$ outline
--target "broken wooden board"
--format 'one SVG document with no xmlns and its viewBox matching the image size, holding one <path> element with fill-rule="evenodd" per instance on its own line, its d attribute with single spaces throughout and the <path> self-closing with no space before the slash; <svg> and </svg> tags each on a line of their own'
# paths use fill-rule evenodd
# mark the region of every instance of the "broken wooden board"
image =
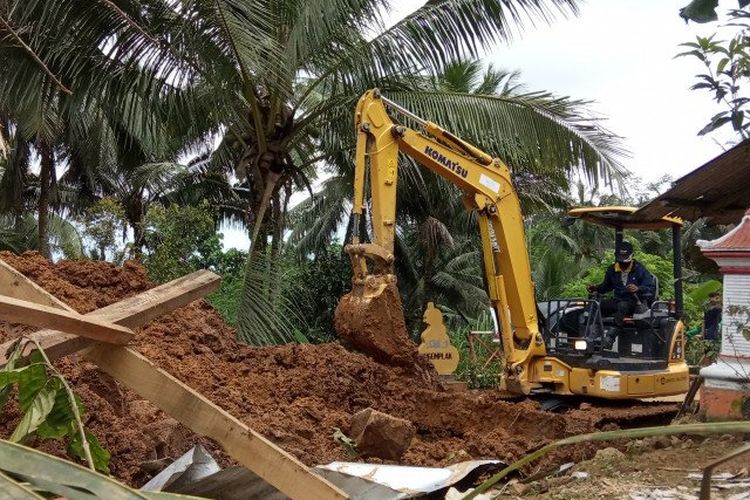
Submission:
<svg viewBox="0 0 750 500">
<path fill-rule="evenodd" d="M 85 315 L 85 317 L 114 323 L 131 328 L 139 327 L 166 313 L 205 296 L 218 288 L 220 284 L 220 277 L 209 271 L 201 270 L 143 292 Z M 71 335 L 55 330 L 48 329 L 35 332 L 27 336 L 40 344 L 51 360 L 79 351 L 93 344 L 91 339 Z M 7 352 L 16 341 L 12 340 L 0 345 L 0 369 L 7 361 Z M 33 301 L 50 303 L 42 295 L 50 295 L 44 290 L 39 288 L 26 296 Z M 69 311 L 74 310 L 61 302 L 59 308 Z M 32 294 L 41 299 L 32 298 Z"/>
<path fill-rule="evenodd" d="M 0 295 L 0 320 L 42 328 L 54 328 L 63 332 L 113 344 L 126 345 L 133 337 L 133 332 L 128 328 L 90 317 L 85 316 L 73 311 L 65 310 L 11 297 L 4 295 Z"/>
<path fill-rule="evenodd" d="M 230 456 L 291 498 L 318 499 L 338 499 L 349 498 L 344 492 L 311 471 L 294 457 L 265 438 L 203 396 L 155 365 L 142 355 L 131 348 L 98 344 L 84 352 L 84 357 L 94 363 L 111 376 L 195 432 L 218 442 Z"/>
<path fill-rule="evenodd" d="M 67 305 L 52 295 L 48 293 L 38 285 L 26 277 L 21 273 L 0 259 L 0 293 L 15 298 L 37 303 L 43 305 L 65 309 L 69 309 Z"/>
<path fill-rule="evenodd" d="M 44 330 L 30 335 L 47 339 L 51 348 L 56 348 L 60 356 L 88 347 L 84 354 L 85 358 L 93 362 L 119 382 L 127 386 L 197 433 L 210 437 L 222 445 L 230 456 L 291 498 L 318 499 L 346 499 L 348 495 L 328 481 L 314 473 L 298 460 L 188 386 L 155 365 L 142 355 L 130 348 L 108 345 L 51 330 Z M 207 271 L 200 271 L 98 310 L 87 315 L 133 327 L 142 325 L 163 314 L 203 296 L 219 286 L 219 277 Z M 0 345 L 0 365 L 6 364 L 5 354 L 12 342 Z M 34 293 L 41 302 L 43 295 L 51 296 L 40 287 Z M 70 306 L 60 303 L 60 308 L 71 311 Z M 79 342 L 68 342 L 62 337 L 71 337 Z M 49 358 L 51 352 L 45 348 Z"/>
</svg>

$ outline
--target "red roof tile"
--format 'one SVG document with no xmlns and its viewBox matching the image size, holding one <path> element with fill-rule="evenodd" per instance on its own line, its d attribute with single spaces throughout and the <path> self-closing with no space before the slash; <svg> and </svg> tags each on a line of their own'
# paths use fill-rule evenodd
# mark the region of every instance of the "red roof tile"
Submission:
<svg viewBox="0 0 750 500">
<path fill-rule="evenodd" d="M 703 252 L 726 251 L 746 251 L 750 250 L 750 210 L 748 210 L 739 225 L 725 235 L 715 240 L 705 243 L 702 247 Z"/>
</svg>

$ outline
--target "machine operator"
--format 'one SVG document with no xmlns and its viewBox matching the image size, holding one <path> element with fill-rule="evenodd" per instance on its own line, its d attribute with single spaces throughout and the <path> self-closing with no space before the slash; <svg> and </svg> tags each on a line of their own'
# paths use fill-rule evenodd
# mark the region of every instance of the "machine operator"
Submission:
<svg viewBox="0 0 750 500">
<path fill-rule="evenodd" d="M 589 285 L 588 290 L 592 292 L 605 293 L 613 291 L 615 297 L 602 300 L 600 304 L 602 317 L 613 316 L 617 328 L 603 339 L 603 348 L 610 348 L 624 324 L 624 318 L 633 314 L 639 304 L 650 304 L 655 299 L 656 285 L 655 279 L 645 266 L 633 258 L 634 252 L 631 243 L 624 241 L 617 246 L 615 253 L 615 262 L 608 267 L 602 283 Z"/>
</svg>

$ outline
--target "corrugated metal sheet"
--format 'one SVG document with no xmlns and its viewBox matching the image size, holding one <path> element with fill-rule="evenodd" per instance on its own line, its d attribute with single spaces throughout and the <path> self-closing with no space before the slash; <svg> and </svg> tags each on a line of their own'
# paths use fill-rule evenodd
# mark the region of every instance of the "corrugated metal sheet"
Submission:
<svg viewBox="0 0 750 500">
<path fill-rule="evenodd" d="M 667 215 L 675 216 L 687 220 L 695 220 L 702 217 L 709 217 L 711 222 L 723 224 L 737 223 L 750 206 L 750 140 L 746 140 L 676 181 L 670 189 L 639 210 L 637 214 L 646 219 L 654 219 Z"/>
<path fill-rule="evenodd" d="M 345 491 L 358 500 L 393 500 L 420 497 L 442 491 L 467 479 L 474 479 L 480 475 L 496 471 L 507 465 L 495 460 L 473 460 L 462 462 L 441 468 L 344 462 L 335 462 L 322 466 L 318 466 L 314 469 L 328 480 Z"/>
<path fill-rule="evenodd" d="M 272 500 L 286 500 L 288 497 L 251 471 L 241 466 L 235 466 L 220 471 L 191 484 L 168 490 L 176 493 L 220 500 L 249 500 L 253 499 Z"/>
<path fill-rule="evenodd" d="M 734 275 L 728 274 L 724 276 L 723 289 L 724 302 L 722 316 L 722 353 L 731 356 L 750 356 L 750 341 L 745 338 L 742 333 L 743 328 L 750 328 L 747 309 L 750 308 L 750 275 Z"/>
<path fill-rule="evenodd" d="M 444 468 L 401 466 L 344 462 L 337 462 L 312 468 L 311 471 L 322 476 L 343 490 L 354 500 L 398 500 L 430 495 L 464 483 L 472 484 L 480 475 L 491 473 L 506 467 L 504 463 L 494 460 L 478 460 L 458 463 Z M 286 496 L 253 472 L 241 466 L 237 466 L 214 472 L 218 467 L 206 450 L 199 446 L 193 448 L 156 476 L 143 490 L 164 491 L 220 500 L 286 500 Z"/>
</svg>

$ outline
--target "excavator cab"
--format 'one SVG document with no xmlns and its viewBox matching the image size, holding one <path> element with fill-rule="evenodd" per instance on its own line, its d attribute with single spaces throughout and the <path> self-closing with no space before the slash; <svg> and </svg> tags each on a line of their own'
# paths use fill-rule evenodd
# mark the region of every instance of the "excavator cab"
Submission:
<svg viewBox="0 0 750 500">
<path fill-rule="evenodd" d="M 578 221 L 606 226 L 615 229 L 615 248 L 623 239 L 624 230 L 671 230 L 673 246 L 674 297 L 660 297 L 657 279 L 656 293 L 650 301 L 638 304 L 634 313 L 625 318 L 624 325 L 618 326 L 613 316 L 602 313 L 601 302 L 603 298 L 596 292 L 585 298 L 547 300 L 539 304 L 549 354 L 556 356 L 572 366 L 597 370 L 612 369 L 627 372 L 666 370 L 671 362 L 682 362 L 684 355 L 681 317 L 683 305 L 680 240 L 682 221 L 676 218 L 666 217 L 656 220 L 646 220 L 639 217 L 638 210 L 632 207 L 584 207 L 571 209 L 565 222 L 569 225 Z M 611 346 L 603 341 L 606 337 L 617 338 Z"/>
</svg>

